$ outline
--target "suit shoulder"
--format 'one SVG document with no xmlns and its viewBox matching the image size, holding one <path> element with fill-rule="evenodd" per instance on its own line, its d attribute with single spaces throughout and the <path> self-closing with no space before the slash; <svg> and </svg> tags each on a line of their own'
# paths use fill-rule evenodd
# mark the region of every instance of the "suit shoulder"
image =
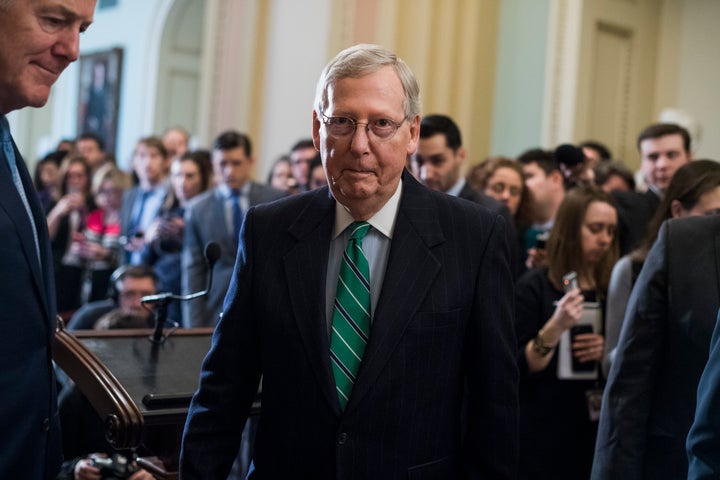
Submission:
<svg viewBox="0 0 720 480">
<path fill-rule="evenodd" d="M 257 203 L 263 203 L 279 199 L 288 196 L 287 192 L 273 187 L 255 182 L 251 182 L 251 196 L 255 198 L 250 200 L 257 200 L 256 204 Z"/>
<path fill-rule="evenodd" d="M 207 206 L 215 201 L 215 189 L 210 189 L 196 196 L 189 201 L 186 209 L 190 212 L 195 212 L 207 207 Z"/>
<path fill-rule="evenodd" d="M 720 234 L 720 216 L 714 215 L 700 216 L 671 219 L 666 222 L 667 233 L 669 242 L 676 241 L 685 244 L 692 244 L 693 239 L 700 237 L 711 238 L 716 235 Z"/>
<path fill-rule="evenodd" d="M 480 220 L 480 224 L 487 225 L 491 224 L 496 221 L 499 213 L 490 209 L 484 205 L 464 198 L 457 197 L 436 191 L 428 190 L 428 192 L 438 208 L 438 212 L 442 221 L 443 218 L 450 219 L 454 222 L 460 220 L 470 222 L 470 224 L 477 223 L 478 216 Z"/>
</svg>

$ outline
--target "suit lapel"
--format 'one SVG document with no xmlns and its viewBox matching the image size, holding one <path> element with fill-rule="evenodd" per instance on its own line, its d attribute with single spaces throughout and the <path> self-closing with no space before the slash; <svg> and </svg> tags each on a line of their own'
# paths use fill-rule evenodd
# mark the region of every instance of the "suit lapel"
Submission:
<svg viewBox="0 0 720 480">
<path fill-rule="evenodd" d="M 50 315 L 50 306 L 48 300 L 54 297 L 54 292 L 49 291 L 52 282 L 50 277 L 53 273 L 50 263 L 50 254 L 46 248 L 48 237 L 45 216 L 35 194 L 27 169 L 19 152 L 15 147 L 16 165 L 31 209 L 38 234 L 42 266 L 38 262 L 33 231 L 23 203 L 12 180 L 12 176 L 6 160 L 3 155 L 1 163 L 2 173 L 0 177 L 0 197 L 2 201 L 0 206 L 12 221 L 20 238 L 24 254 L 29 265 L 46 314 Z"/>
<path fill-rule="evenodd" d="M 346 409 L 350 410 L 361 401 L 363 397 L 374 384 L 378 376 L 390 358 L 417 310 L 422 303 L 440 270 L 441 266 L 431 249 L 435 246 L 444 242 L 445 238 L 439 227 L 437 212 L 428 191 L 407 175 L 403 175 L 403 190 L 381 293 L 374 316 L 369 340 L 352 394 Z"/>
<path fill-rule="evenodd" d="M 329 344 L 325 308 L 325 291 L 328 256 L 334 218 L 334 200 L 326 188 L 317 191 L 289 228 L 289 232 L 298 242 L 283 258 L 287 282 L 290 287 L 290 304 L 307 355 L 315 373 L 319 385 L 331 409 L 339 415 L 340 411 L 329 359 Z"/>
</svg>

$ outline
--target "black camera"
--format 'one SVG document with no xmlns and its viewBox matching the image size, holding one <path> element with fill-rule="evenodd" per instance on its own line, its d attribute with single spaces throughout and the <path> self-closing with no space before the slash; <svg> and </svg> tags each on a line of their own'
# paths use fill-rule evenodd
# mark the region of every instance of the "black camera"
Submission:
<svg viewBox="0 0 720 480">
<path fill-rule="evenodd" d="M 105 480 L 123 480 L 128 478 L 138 471 L 138 467 L 134 466 L 128 458 L 120 454 L 115 454 L 109 457 L 103 457 L 95 455 L 90 457 L 90 463 L 100 470 L 101 478 Z"/>
</svg>

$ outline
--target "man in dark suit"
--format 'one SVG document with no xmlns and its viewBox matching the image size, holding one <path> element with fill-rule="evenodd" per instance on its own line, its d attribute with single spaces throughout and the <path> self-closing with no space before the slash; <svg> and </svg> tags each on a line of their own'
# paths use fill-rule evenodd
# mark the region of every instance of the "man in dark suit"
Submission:
<svg viewBox="0 0 720 480">
<path fill-rule="evenodd" d="M 695 411 L 697 385 L 708 357 L 708 350 L 720 299 L 720 216 L 671 219 L 661 227 L 657 241 L 649 253 L 632 292 L 604 395 L 592 475 L 592 480 L 637 479 L 672 479 L 685 478 L 688 467 L 685 442 Z"/>
<path fill-rule="evenodd" d="M 416 153 L 411 157 L 411 166 L 423 183 L 429 188 L 479 204 L 502 216 L 506 222 L 506 227 L 511 254 L 511 265 L 514 276 L 519 276 L 523 271 L 520 253 L 516 240 L 516 234 L 514 220 L 507 207 L 489 196 L 474 190 L 468 185 L 462 173 L 467 157 L 467 151 L 462 145 L 461 133 L 456 123 L 446 115 L 435 114 L 423 117 L 420 124 L 419 142 Z"/>
<path fill-rule="evenodd" d="M 641 170 L 648 189 L 644 193 L 613 191 L 618 211 L 618 234 L 620 242 L 621 255 L 625 255 L 638 247 L 646 232 L 647 226 L 658 208 L 660 201 L 676 170 L 692 159 L 690 135 L 685 128 L 674 124 L 652 124 L 644 129 L 638 136 L 637 145 L 641 158 Z"/>
<path fill-rule="evenodd" d="M 435 114 L 423 117 L 420 126 L 420 139 L 416 153 L 411 157 L 413 169 L 419 178 L 428 188 L 472 201 L 499 213 L 502 205 L 490 197 L 475 191 L 467 184 L 462 174 L 467 156 L 467 151 L 462 145 L 462 140 L 460 130 L 454 121 L 446 115 Z M 507 220 L 511 219 L 508 212 Z"/>
<path fill-rule="evenodd" d="M 63 70 L 78 57 L 79 35 L 93 20 L 95 0 L 68 2 L 54 0 L 10 0 L 0 2 L 0 233 L 0 320 L 1 333 L 0 338 L 0 424 L 3 430 L 0 436 L 0 478 L 55 479 L 61 461 L 60 438 L 51 345 L 55 328 L 56 311 L 52 261 L 46 220 L 25 164 L 10 135 L 7 113 L 27 106 L 42 107 L 47 101 L 51 87 Z"/>
<path fill-rule="evenodd" d="M 186 327 L 206 327 L 216 325 L 222 310 L 223 300 L 229 285 L 237 252 L 239 228 L 245 211 L 251 206 L 275 200 L 287 196 L 286 192 L 251 181 L 250 176 L 254 162 L 250 137 L 237 131 L 226 131 L 218 136 L 214 142 L 212 161 L 216 179 L 222 180 L 217 187 L 196 197 L 188 207 L 186 213 L 185 236 L 182 255 L 182 283 L 183 293 L 187 294 L 203 290 L 206 286 L 208 272 L 203 252 L 206 244 L 212 240 L 220 246 L 221 255 L 214 267 L 212 286 L 208 296 L 183 303 L 183 322 Z"/>
<path fill-rule="evenodd" d="M 235 271 L 209 355 L 204 362 L 200 386 L 191 405 L 183 441 L 181 475 L 184 479 L 223 478 L 233 461 L 244 423 L 262 375 L 262 409 L 254 451 L 254 478 L 371 479 L 424 478 L 515 478 L 517 455 L 517 364 L 512 319 L 513 292 L 503 218 L 476 205 L 425 188 L 405 171 L 406 158 L 416 150 L 419 133 L 419 88 L 406 63 L 379 46 L 359 45 L 342 51 L 325 68 L 318 83 L 313 120 L 313 138 L 322 158 L 330 186 L 251 209 L 245 219 Z"/>
</svg>

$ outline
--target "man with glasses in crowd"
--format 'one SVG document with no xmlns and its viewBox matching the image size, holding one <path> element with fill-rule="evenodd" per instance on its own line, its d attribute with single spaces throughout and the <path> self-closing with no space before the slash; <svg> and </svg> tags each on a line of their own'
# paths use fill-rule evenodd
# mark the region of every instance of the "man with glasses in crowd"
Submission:
<svg viewBox="0 0 720 480">
<path fill-rule="evenodd" d="M 423 187 L 403 168 L 417 147 L 420 127 L 419 89 L 413 74 L 404 62 L 380 46 L 360 45 L 342 51 L 326 66 L 318 83 L 313 119 L 313 140 L 321 155 L 330 186 L 248 210 L 240 237 L 240 249 L 223 314 L 201 373 L 200 387 L 192 402 L 184 434 L 180 473 L 183 479 L 225 478 L 236 455 L 241 433 L 262 376 L 262 408 L 254 452 L 254 474 L 261 478 L 368 479 L 427 478 L 515 478 L 517 455 L 517 386 L 516 345 L 513 327 L 513 291 L 503 219 L 481 207 Z"/>
</svg>

